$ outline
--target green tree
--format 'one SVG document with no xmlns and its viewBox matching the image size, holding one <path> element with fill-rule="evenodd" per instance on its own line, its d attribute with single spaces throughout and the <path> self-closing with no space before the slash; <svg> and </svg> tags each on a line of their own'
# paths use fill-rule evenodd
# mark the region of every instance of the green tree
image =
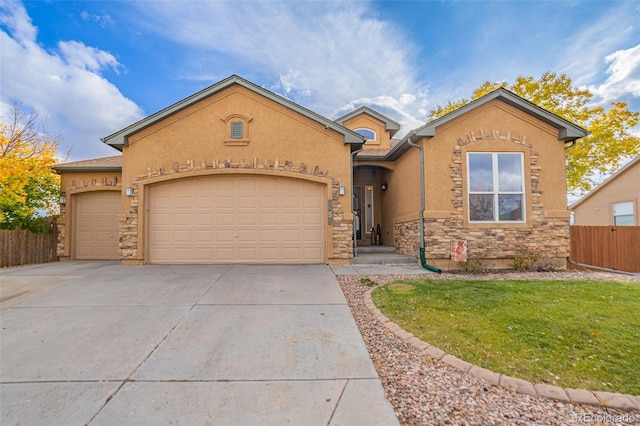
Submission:
<svg viewBox="0 0 640 426">
<path fill-rule="evenodd" d="M 55 157 L 59 141 L 59 137 L 46 132 L 43 122 L 35 112 L 25 113 L 16 103 L 7 122 L 0 123 L 0 229 L 9 230 L 19 228 L 39 232 L 51 231 L 45 224 L 41 214 L 55 214 L 59 192 L 59 177 L 50 167 L 57 162 Z"/>
<path fill-rule="evenodd" d="M 487 82 L 473 92 L 471 99 L 464 99 L 439 106 L 430 112 L 430 120 L 435 119 L 452 111 L 501 87 L 506 89 L 531 102 L 563 118 L 588 130 L 590 135 L 580 139 L 576 145 L 566 151 L 568 190 L 574 193 L 581 193 L 591 190 L 598 183 L 598 175 L 609 175 L 617 170 L 626 159 L 640 154 L 640 138 L 632 134 L 631 130 L 640 121 L 640 113 L 629 111 L 626 102 L 613 102 L 606 107 L 589 104 L 594 96 L 589 90 L 579 88 L 573 85 L 571 78 L 564 74 L 559 75 L 551 72 L 546 72 L 537 80 L 532 77 L 519 76 L 513 84 L 502 82 L 493 83 Z"/>
</svg>

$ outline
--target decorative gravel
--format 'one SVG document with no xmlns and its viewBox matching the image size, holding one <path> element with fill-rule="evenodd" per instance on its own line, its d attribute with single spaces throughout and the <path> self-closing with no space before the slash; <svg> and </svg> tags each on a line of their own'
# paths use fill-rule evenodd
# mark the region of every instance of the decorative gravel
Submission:
<svg viewBox="0 0 640 426">
<path fill-rule="evenodd" d="M 405 275 L 338 275 L 338 279 L 382 382 L 387 398 L 392 404 L 401 424 L 408 425 L 559 425 L 614 424 L 619 425 L 640 424 L 640 411 L 624 411 L 562 402 L 518 393 L 513 390 L 492 385 L 462 372 L 433 358 L 411 345 L 400 340 L 372 315 L 364 304 L 364 294 L 372 288 L 359 283 L 360 279 L 366 277 L 379 284 L 383 284 L 401 279 L 485 279 L 489 280 L 512 279 L 576 279 L 640 281 L 640 276 L 634 277 L 616 274 L 567 271 L 546 273 L 494 273 L 475 276 L 464 276 L 451 274 Z"/>
</svg>

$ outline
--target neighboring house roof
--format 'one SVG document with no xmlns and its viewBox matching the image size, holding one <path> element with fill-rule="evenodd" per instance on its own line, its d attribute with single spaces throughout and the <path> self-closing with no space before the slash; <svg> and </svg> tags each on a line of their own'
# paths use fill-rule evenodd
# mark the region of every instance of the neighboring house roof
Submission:
<svg viewBox="0 0 640 426">
<path fill-rule="evenodd" d="M 363 106 L 347 114 L 336 119 L 335 122 L 342 125 L 348 120 L 361 114 L 367 114 L 385 124 L 385 130 L 390 132 L 390 136 L 393 137 L 400 129 L 401 125 L 397 122 L 386 116 L 366 106 Z"/>
<path fill-rule="evenodd" d="M 362 136 L 350 130 L 335 122 L 270 91 L 252 83 L 236 75 L 233 75 L 192 95 L 168 107 L 101 139 L 104 142 L 121 151 L 123 146 L 127 146 L 129 136 L 194 104 L 221 91 L 234 85 L 238 85 L 248 89 L 323 125 L 325 128 L 333 130 L 344 136 L 344 144 L 362 145 L 365 140 Z"/>
<path fill-rule="evenodd" d="M 589 134 L 587 130 L 568 121 L 503 88 L 500 88 L 496 90 L 418 128 L 408 133 L 387 155 L 388 159 L 394 160 L 400 156 L 410 148 L 408 141 L 412 140 L 416 137 L 432 137 L 436 135 L 436 128 L 463 115 L 476 108 L 496 99 L 506 103 L 558 129 L 558 140 L 565 142 L 572 142 Z"/>
<path fill-rule="evenodd" d="M 633 159 L 610 176 L 589 192 L 576 202 L 569 206 L 569 210 L 573 210 L 581 204 L 591 197 L 596 193 L 607 187 L 612 181 L 618 178 L 633 167 L 636 164 L 640 164 L 640 155 Z"/>
<path fill-rule="evenodd" d="M 66 163 L 54 164 L 53 169 L 60 172 L 71 172 L 94 171 L 122 171 L 122 157 L 120 154 L 115 156 L 105 157 L 79 161 Z"/>
</svg>

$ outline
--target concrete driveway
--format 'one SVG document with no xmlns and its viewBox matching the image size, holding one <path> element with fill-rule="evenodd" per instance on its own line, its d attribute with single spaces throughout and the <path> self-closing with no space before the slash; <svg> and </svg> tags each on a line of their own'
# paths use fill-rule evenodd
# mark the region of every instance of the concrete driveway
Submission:
<svg viewBox="0 0 640 426">
<path fill-rule="evenodd" d="M 398 423 L 331 268 L 320 265 L 288 266 L 227 266 L 213 265 L 167 266 L 121 266 L 118 262 L 76 261 L 0 270 L 0 425 L 117 425 L 130 424 L 243 425 L 268 424 L 327 425 L 390 425 Z"/>
</svg>

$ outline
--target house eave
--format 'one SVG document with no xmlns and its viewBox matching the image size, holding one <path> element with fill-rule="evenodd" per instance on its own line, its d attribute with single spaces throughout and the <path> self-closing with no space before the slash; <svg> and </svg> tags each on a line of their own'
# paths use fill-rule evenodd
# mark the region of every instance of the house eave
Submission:
<svg viewBox="0 0 640 426">
<path fill-rule="evenodd" d="M 392 138 L 401 128 L 401 124 L 366 106 L 363 106 L 334 120 L 337 123 L 341 125 L 346 121 L 361 114 L 366 114 L 384 123 L 385 125 L 385 130 L 389 132 Z"/>
<path fill-rule="evenodd" d="M 583 196 L 577 201 L 569 206 L 568 209 L 573 210 L 587 200 L 604 188 L 606 188 L 610 183 L 618 178 L 622 175 L 634 165 L 640 162 L 640 155 L 633 159 L 610 176 L 597 186 Z"/>
<path fill-rule="evenodd" d="M 111 166 L 107 166 L 103 167 L 97 166 L 91 167 L 93 166 L 75 167 L 66 167 L 63 165 L 55 165 L 51 168 L 58 172 L 121 172 L 123 167 Z"/>
<path fill-rule="evenodd" d="M 101 139 L 101 141 L 121 151 L 123 147 L 128 146 L 128 137 L 156 123 L 181 111 L 198 102 L 234 85 L 240 86 L 257 93 L 294 111 L 322 125 L 328 130 L 332 130 L 342 135 L 344 144 L 363 144 L 366 140 L 361 136 L 337 123 L 272 92 L 246 80 L 236 75 L 232 75 L 226 79 L 204 89 L 128 126 Z"/>
<path fill-rule="evenodd" d="M 495 99 L 499 100 L 517 109 L 531 115 L 544 122 L 558 129 L 558 140 L 565 142 L 570 142 L 588 135 L 588 131 L 566 120 L 503 88 L 500 88 L 455 110 L 424 125 L 416 130 L 416 136 L 431 137 L 435 137 L 437 127 L 461 116 L 469 111 L 487 103 Z"/>
</svg>

